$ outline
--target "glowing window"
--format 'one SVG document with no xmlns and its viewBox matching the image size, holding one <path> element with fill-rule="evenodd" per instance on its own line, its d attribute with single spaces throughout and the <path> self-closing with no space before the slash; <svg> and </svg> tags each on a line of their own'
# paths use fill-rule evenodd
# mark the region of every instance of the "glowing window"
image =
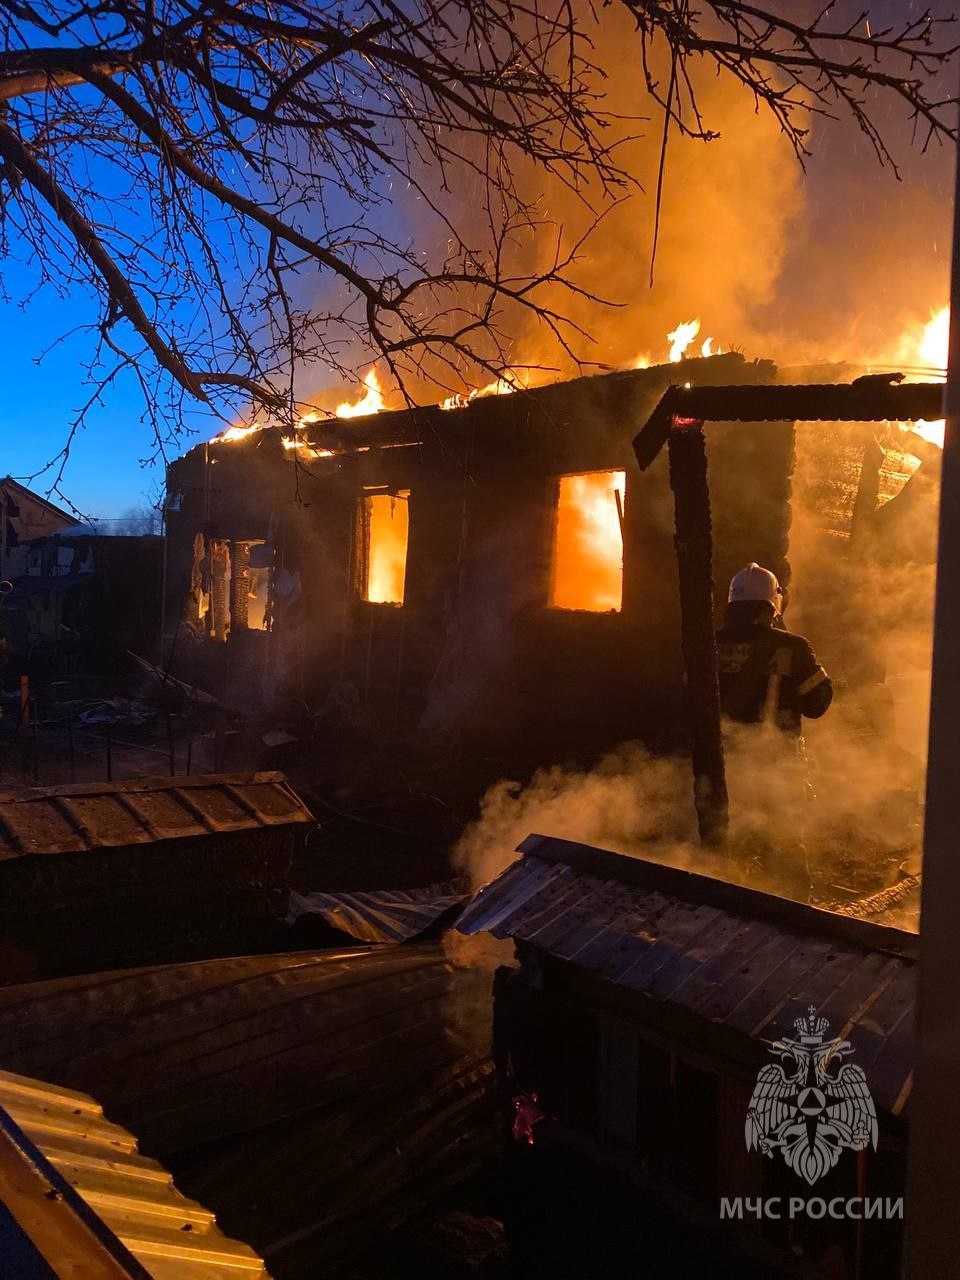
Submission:
<svg viewBox="0 0 960 1280">
<path fill-rule="evenodd" d="M 361 499 L 359 529 L 359 582 L 361 598 L 372 603 L 403 605 L 404 595 L 409 526 L 409 489 L 393 493 L 372 493 Z"/>
<path fill-rule="evenodd" d="M 550 603 L 553 608 L 602 612 L 619 611 L 622 605 L 623 559 L 621 515 L 625 484 L 625 471 L 606 471 L 562 476 L 559 481 Z"/>
</svg>

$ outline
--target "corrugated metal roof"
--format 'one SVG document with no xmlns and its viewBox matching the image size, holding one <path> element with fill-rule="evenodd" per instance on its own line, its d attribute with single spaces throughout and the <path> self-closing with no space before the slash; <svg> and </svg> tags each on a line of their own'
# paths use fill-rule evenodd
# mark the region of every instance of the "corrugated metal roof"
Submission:
<svg viewBox="0 0 960 1280">
<path fill-rule="evenodd" d="M 0 1070 L 0 1106 L 93 1213 L 108 1227 L 154 1280 L 221 1280 L 224 1275 L 240 1280 L 267 1276 L 263 1262 L 251 1248 L 221 1233 L 211 1212 L 179 1192 L 164 1166 L 139 1154 L 136 1139 L 125 1129 L 106 1120 L 101 1108 L 92 1096 Z M 56 1274 L 86 1275 L 84 1258 L 50 1256 L 49 1248 L 44 1255 Z M 0 1199 L 5 1184 L 0 1177 Z"/>
<path fill-rule="evenodd" d="M 878 1105 L 897 1115 L 905 1105 L 911 1082 L 915 987 L 914 934 L 842 917 L 720 881 L 582 845 L 532 835 L 521 847 L 525 854 L 478 894 L 456 924 L 467 935 L 489 930 L 497 938 L 515 938 L 619 986 L 765 1043 L 792 1032 L 794 1020 L 812 1004 L 831 1022 L 831 1033 L 849 1039 Z"/>
<path fill-rule="evenodd" d="M 135 1133 L 142 1148 L 172 1168 L 180 1187 L 216 1213 L 223 1230 L 252 1243 L 271 1269 L 301 1280 L 337 1273 L 379 1233 L 385 1232 L 492 1156 L 498 1138 L 491 1094 L 489 975 L 453 968 L 436 942 L 249 956 L 56 979 L 0 989 L 0 1066 L 95 1093 L 110 1118 Z"/>
<path fill-rule="evenodd" d="M 303 893 L 291 892 L 288 923 L 292 924 L 303 915 L 320 916 L 329 926 L 361 941 L 376 943 L 404 942 L 422 936 L 446 913 L 465 903 L 469 896 L 465 882 L 456 881 L 412 890 L 383 890 L 371 892 Z"/>
<path fill-rule="evenodd" d="M 201 775 L 194 777 L 165 777 L 113 783 L 68 785 L 32 790 L 0 791 L 0 860 L 31 855 L 77 852 L 100 848 L 147 844 L 162 840 L 313 822 L 309 812 L 280 772 L 262 772 L 250 774 Z"/>
<path fill-rule="evenodd" d="M 95 1092 L 114 1120 L 132 1128 L 151 1153 L 160 1156 L 260 1126 L 332 1100 L 369 1099 L 371 1089 L 401 1088 L 435 1063 L 456 1059 L 461 1049 L 448 1038 L 460 993 L 472 976 L 453 969 L 437 942 L 407 945 L 246 956 L 63 978 L 0 988 L 0 1067 Z"/>
</svg>

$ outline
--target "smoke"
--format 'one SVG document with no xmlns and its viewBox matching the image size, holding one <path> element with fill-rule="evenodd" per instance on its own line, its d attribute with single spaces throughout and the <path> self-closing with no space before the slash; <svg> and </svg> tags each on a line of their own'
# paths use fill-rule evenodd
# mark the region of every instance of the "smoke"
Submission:
<svg viewBox="0 0 960 1280">
<path fill-rule="evenodd" d="M 621 746 L 588 772 L 554 766 L 537 773 L 528 786 L 502 780 L 485 794 L 478 821 L 463 834 L 453 858 L 479 888 L 509 865 L 521 840 L 534 831 L 714 874 L 786 896 L 809 899 L 834 906 L 892 884 L 920 844 L 929 696 L 939 451 L 887 427 L 877 443 L 872 432 L 849 426 L 801 424 L 798 428 L 789 556 L 792 572 L 786 621 L 791 630 L 807 635 L 835 682 L 835 702 L 823 719 L 805 723 L 805 741 L 800 752 L 774 728 L 726 725 L 725 744 L 731 818 L 728 856 L 710 855 L 697 844 L 690 764 L 685 757 L 651 757 L 638 743 Z M 852 516 L 861 484 L 869 491 L 855 523 Z M 869 496 L 872 457 L 878 494 Z M 904 446 L 923 454 L 922 465 Z"/>
<path fill-rule="evenodd" d="M 689 765 L 681 759 L 651 757 L 638 743 L 624 744 L 587 773 L 558 766 L 538 770 L 528 786 L 506 780 L 496 783 L 482 799 L 479 820 L 466 831 L 453 852 L 454 865 L 469 873 L 474 888 L 488 882 L 514 860 L 516 846 L 528 835 L 537 831 L 630 854 L 643 847 L 653 856 L 694 846 L 696 829 L 691 800 Z"/>
<path fill-rule="evenodd" d="M 812 155 L 803 170 L 775 120 L 731 76 L 714 74 L 707 63 L 691 67 L 702 118 L 718 137 L 709 143 L 672 134 L 669 140 L 654 279 L 649 279 L 662 120 L 645 92 L 631 20 L 620 6 L 605 6 L 591 33 L 604 74 L 605 110 L 627 120 L 650 115 L 638 128 L 643 136 L 623 147 L 619 157 L 645 189 L 613 210 L 584 248 L 579 282 L 619 305 L 611 310 L 581 299 L 569 313 L 596 341 L 581 346 L 585 357 L 618 366 L 645 354 L 655 363 L 666 354 L 666 335 L 680 321 L 701 318 L 701 336 L 784 365 L 827 360 L 880 361 L 897 355 L 900 334 L 919 328 L 948 297 L 952 160 L 936 148 L 921 150 L 911 120 L 878 119 L 899 162 L 902 179 L 882 167 L 853 122 L 806 118 Z M 571 236 L 586 224 L 577 198 L 561 185 L 531 174 L 526 179 L 529 197 L 541 190 L 544 214 Z M 518 360 L 550 362 L 544 333 L 530 328 L 516 342 Z M 653 68 L 665 84 L 668 67 Z M 867 111 L 882 109 L 870 100 Z"/>
<path fill-rule="evenodd" d="M 655 363 L 666 355 L 667 335 L 680 321 L 700 317 L 702 325 L 698 343 L 710 335 L 724 347 L 751 345 L 758 336 L 754 315 L 772 301 L 790 237 L 796 233 L 803 206 L 802 172 L 772 118 L 757 112 L 751 98 L 723 79 L 700 73 L 697 89 L 704 115 L 720 136 L 708 144 L 673 135 L 669 141 L 653 285 L 650 281 L 661 123 L 655 116 L 643 128 L 644 136 L 624 147 L 619 158 L 642 183 L 645 191 L 618 205 L 586 245 L 579 281 L 618 306 L 606 309 L 581 300 L 572 308 L 571 317 L 595 338 L 581 348 L 585 357 L 618 366 L 645 356 Z M 598 59 L 606 72 L 607 109 L 621 116 L 643 114 L 650 106 L 638 74 L 636 43 L 619 10 L 605 9 L 599 31 Z M 544 203 L 551 217 L 566 228 L 578 230 L 582 212 L 569 192 L 558 189 L 547 192 Z M 535 335 L 526 335 L 517 345 L 522 354 L 531 338 L 536 347 Z"/>
<path fill-rule="evenodd" d="M 936 149 L 920 149 L 909 120 L 878 119 L 901 168 L 902 181 L 881 166 L 852 120 L 807 119 L 811 157 L 803 169 L 774 117 L 728 74 L 717 75 L 706 60 L 689 66 L 704 122 L 717 136 L 710 143 L 672 133 L 668 145 L 655 272 L 650 282 L 662 117 L 645 90 L 638 38 L 625 6 L 576 4 L 577 19 L 593 44 L 592 60 L 602 72 L 600 109 L 612 119 L 608 133 L 621 139 L 618 159 L 643 188 L 614 206 L 581 250 L 572 278 L 589 296 L 573 296 L 557 285 L 538 297 L 583 330 L 570 340 L 578 358 L 604 368 L 664 359 L 668 333 L 680 322 L 700 317 L 701 331 L 689 354 L 698 353 L 703 339 L 784 365 L 829 361 L 895 365 L 902 357 L 902 334 L 917 330 L 947 298 L 952 167 Z M 518 163 L 512 179 L 539 219 L 537 234 L 516 239 L 507 271 L 547 266 L 559 236 L 570 246 L 608 202 L 600 191 L 573 192 L 558 176 Z M 579 371 L 547 326 L 526 311 L 503 315 L 498 327 L 509 337 L 509 360 L 523 381 L 535 384 L 570 376 Z M 479 250 L 489 233 L 483 190 L 467 181 L 448 197 L 450 218 Z M 430 258 L 444 258 L 447 232 L 419 201 L 405 206 L 403 193 L 394 193 L 398 216 Z M 300 394 L 331 409 L 344 387 L 318 394 L 316 388 L 330 376 L 301 370 Z M 451 389 L 449 378 L 441 387 L 411 373 L 407 389 L 421 403 L 442 399 Z M 489 383 L 489 373 L 463 369 L 464 387 Z M 669 71 L 665 60 L 652 70 L 663 84 Z M 420 180 L 433 192 L 437 178 L 427 169 Z M 358 372 L 370 357 L 356 352 Z M 387 403 L 401 404 L 395 389 Z"/>
<path fill-rule="evenodd" d="M 540 770 L 526 787 L 512 781 L 499 781 L 482 799 L 480 818 L 463 835 L 453 853 L 453 863 L 470 875 L 474 889 L 490 881 L 515 860 L 517 845 L 531 833 L 546 834 L 705 873 L 799 900 L 815 899 L 829 904 L 877 890 L 896 879 L 898 866 L 917 848 L 919 833 L 919 790 L 923 764 L 849 733 L 838 717 L 802 756 L 774 730 L 741 726 L 727 728 L 725 747 L 731 814 L 728 854 L 712 854 L 698 845 L 689 760 L 677 757 L 653 758 L 638 744 L 624 744 L 587 773 L 558 767 Z"/>
</svg>

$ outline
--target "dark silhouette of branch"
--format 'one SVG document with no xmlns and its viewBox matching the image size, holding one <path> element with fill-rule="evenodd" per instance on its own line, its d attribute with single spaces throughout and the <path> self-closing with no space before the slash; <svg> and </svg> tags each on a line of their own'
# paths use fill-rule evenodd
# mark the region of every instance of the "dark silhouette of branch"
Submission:
<svg viewBox="0 0 960 1280">
<path fill-rule="evenodd" d="M 94 302 L 91 404 L 122 370 L 140 381 L 160 453 L 178 430 L 184 406 L 198 398 L 229 417 L 240 393 L 276 420 L 297 422 L 296 372 L 320 368 L 324 381 L 352 376 L 358 365 L 379 358 L 409 400 L 416 383 L 457 391 L 480 374 L 497 379 L 516 366 L 509 339 L 518 321 L 534 316 L 565 358 L 584 366 L 589 334 L 566 318 L 565 303 L 577 297 L 603 302 L 575 282 L 584 241 L 571 244 L 540 207 L 531 174 L 545 173 L 577 193 L 598 220 L 636 181 L 617 160 L 625 122 L 604 114 L 603 69 L 594 65 L 590 29 L 604 15 L 585 0 L 356 0 L 336 7 L 305 0 L 251 6 L 240 0 L 0 0 L 0 251 L 29 261 L 40 285 Z M 806 24 L 785 1 L 779 10 L 735 0 L 620 0 L 634 15 L 646 88 L 665 113 L 659 192 L 671 128 L 707 141 L 714 136 L 697 103 L 692 65 L 703 60 L 733 78 L 774 116 L 802 159 L 809 113 L 847 114 L 869 138 L 881 162 L 893 163 L 875 101 L 888 96 L 919 125 L 922 143 L 953 135 L 954 99 L 936 97 L 935 79 L 953 53 L 942 23 L 928 15 L 872 32 L 864 15 L 844 25 L 829 6 Z M 653 67 L 671 66 L 670 86 L 661 86 Z"/>
<path fill-rule="evenodd" d="M 955 17 L 937 17 L 929 10 L 883 29 L 871 29 L 869 11 L 849 11 L 832 2 L 824 5 L 808 23 L 796 20 L 796 4 L 753 4 L 732 0 L 622 0 L 637 22 L 647 89 L 679 132 L 706 140 L 716 137 L 701 117 L 689 70 L 695 59 L 705 61 L 733 77 L 764 107 L 772 112 L 802 163 L 807 155 L 808 114 L 851 118 L 869 141 L 879 161 L 900 174 L 882 124 L 884 112 L 877 104 L 881 97 L 892 99 L 924 132 L 923 142 L 956 138 L 956 95 L 938 96 L 932 85 L 960 47 L 946 37 Z M 685 94 L 665 93 L 652 69 L 651 51 L 658 41 L 666 42 L 685 89 Z M 897 115 L 886 117 L 891 127 Z"/>
</svg>

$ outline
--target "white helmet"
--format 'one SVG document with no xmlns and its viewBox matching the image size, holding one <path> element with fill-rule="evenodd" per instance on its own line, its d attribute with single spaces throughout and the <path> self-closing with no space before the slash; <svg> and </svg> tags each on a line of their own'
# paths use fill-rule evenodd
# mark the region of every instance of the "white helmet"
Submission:
<svg viewBox="0 0 960 1280">
<path fill-rule="evenodd" d="M 782 590 L 776 575 L 754 562 L 734 575 L 729 585 L 728 603 L 743 601 L 765 602 L 771 604 L 778 615 L 782 612 Z"/>
</svg>

